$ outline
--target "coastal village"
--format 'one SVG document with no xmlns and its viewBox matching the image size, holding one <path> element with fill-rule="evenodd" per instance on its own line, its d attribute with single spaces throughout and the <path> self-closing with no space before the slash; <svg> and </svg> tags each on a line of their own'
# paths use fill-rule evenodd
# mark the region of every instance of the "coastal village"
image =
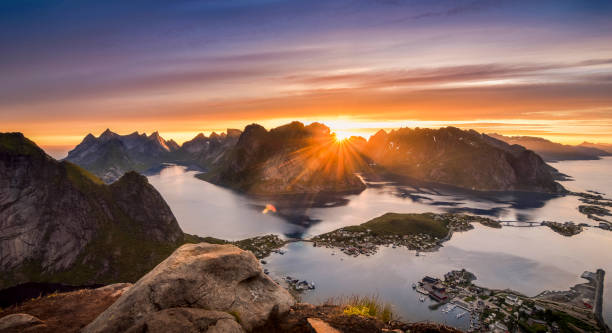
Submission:
<svg viewBox="0 0 612 333">
<path fill-rule="evenodd" d="M 478 216 L 459 214 L 442 214 L 427 213 L 418 215 L 427 218 L 444 226 L 443 231 L 432 229 L 402 228 L 397 221 L 391 221 L 386 229 L 378 230 L 371 229 L 364 225 L 347 227 L 311 238 L 314 247 L 321 246 L 331 248 L 339 248 L 341 252 L 354 257 L 361 255 L 369 256 L 375 254 L 380 246 L 405 247 L 411 250 L 422 251 L 431 251 L 438 248 L 451 237 L 453 232 L 460 232 L 473 229 L 472 223 L 480 223 L 488 227 L 501 228 L 501 224 L 494 220 Z"/>
<path fill-rule="evenodd" d="M 549 292 L 544 292 L 534 297 L 529 297 L 507 290 L 493 290 L 477 286 L 473 282 L 477 278 L 471 273 L 464 269 L 448 272 L 443 279 L 427 276 L 417 283 L 413 284 L 413 288 L 420 294 L 421 302 L 426 296 L 439 303 L 434 307 L 442 307 L 442 312 L 460 318 L 465 316 L 469 317 L 469 332 L 584 332 L 605 331 L 605 326 L 601 317 L 601 301 L 603 290 L 603 280 L 605 272 L 601 269 L 596 272 L 584 272 L 581 276 L 589 282 L 574 286 L 569 291 Z"/>
</svg>

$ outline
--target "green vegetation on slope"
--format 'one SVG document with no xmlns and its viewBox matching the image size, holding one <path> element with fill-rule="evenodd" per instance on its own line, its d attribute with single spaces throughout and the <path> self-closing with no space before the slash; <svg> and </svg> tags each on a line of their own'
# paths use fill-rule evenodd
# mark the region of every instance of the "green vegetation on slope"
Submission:
<svg viewBox="0 0 612 333">
<path fill-rule="evenodd" d="M 442 238 L 447 235 L 449 230 L 447 226 L 448 223 L 444 220 L 435 219 L 435 214 L 428 213 L 420 214 L 409 214 L 387 213 L 360 225 L 345 227 L 344 230 L 352 232 L 364 232 L 369 229 L 371 234 L 378 235 L 397 235 L 401 236 L 405 235 L 426 234 L 430 235 L 434 237 Z"/>
<path fill-rule="evenodd" d="M 61 163 L 65 168 L 68 179 L 78 188 L 82 188 L 88 185 L 85 180 L 97 185 L 101 185 L 104 184 L 103 181 L 92 173 L 86 170 L 75 164 L 69 162 L 63 161 Z"/>
<path fill-rule="evenodd" d="M 23 155 L 44 155 L 44 153 L 35 143 L 30 140 L 26 138 L 20 133 L 0 133 L 0 151 Z"/>
<path fill-rule="evenodd" d="M 183 241 L 175 243 L 163 243 L 144 239 L 133 232 L 128 232 L 110 223 L 101 230 L 100 236 L 91 241 L 77 259 L 75 264 L 66 271 L 56 272 L 48 272 L 41 268 L 41 263 L 34 261 L 25 262 L 19 269 L 4 274 L 0 279 L 0 285 L 14 285 L 19 283 L 23 277 L 32 282 L 40 282 L 61 283 L 73 285 L 102 284 L 108 284 L 120 282 L 135 282 L 165 259 L 180 246 L 187 243 L 198 243 L 204 241 L 218 244 L 223 241 L 208 237 L 204 238 L 192 235 L 186 234 Z"/>
</svg>

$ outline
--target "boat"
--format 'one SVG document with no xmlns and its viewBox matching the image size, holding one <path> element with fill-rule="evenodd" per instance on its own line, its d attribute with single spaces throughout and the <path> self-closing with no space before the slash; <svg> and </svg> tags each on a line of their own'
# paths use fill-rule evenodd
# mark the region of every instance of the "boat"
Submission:
<svg viewBox="0 0 612 333">
<path fill-rule="evenodd" d="M 412 285 L 412 289 L 416 289 L 416 285 L 414 282 Z"/>
<path fill-rule="evenodd" d="M 464 316 L 467 312 L 464 312 L 457 314 L 456 318 L 460 318 Z"/>
<path fill-rule="evenodd" d="M 418 299 L 422 302 L 426 301 L 425 300 L 425 297 L 423 296 L 422 296 Z"/>
<path fill-rule="evenodd" d="M 456 306 L 457 305 L 452 304 L 448 304 L 442 311 L 443 313 L 447 313 L 453 310 Z"/>
<path fill-rule="evenodd" d="M 416 291 L 420 293 L 425 295 L 429 295 L 429 292 L 423 288 L 421 287 L 416 287 L 416 289 L 415 287 Z"/>
</svg>

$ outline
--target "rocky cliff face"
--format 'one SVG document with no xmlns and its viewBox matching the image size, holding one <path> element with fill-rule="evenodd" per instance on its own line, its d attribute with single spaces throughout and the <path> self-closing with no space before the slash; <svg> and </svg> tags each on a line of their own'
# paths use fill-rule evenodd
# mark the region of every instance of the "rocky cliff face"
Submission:
<svg viewBox="0 0 612 333">
<path fill-rule="evenodd" d="M 438 129 L 410 129 L 406 128 L 392 131 L 388 133 L 381 131 L 371 137 L 365 148 L 365 153 L 377 164 L 392 173 L 417 179 L 451 185 L 474 190 L 492 190 L 496 191 L 517 190 L 560 193 L 564 189 L 555 181 L 553 170 L 537 154 L 518 145 L 510 145 L 472 130 L 466 131 L 451 127 Z"/>
<path fill-rule="evenodd" d="M 356 152 L 350 151 L 350 147 L 339 144 L 326 126 L 316 123 L 305 126 L 297 121 L 268 131 L 260 125 L 254 124 L 247 126 L 236 144 L 213 171 L 204 177 L 209 181 L 253 194 L 292 194 L 336 192 L 361 192 L 366 186 L 354 173 L 359 170 L 362 161 L 354 156 Z"/>
<path fill-rule="evenodd" d="M 96 174 L 105 182 L 110 183 L 118 179 L 125 173 L 132 170 L 140 172 L 145 170 L 171 158 L 171 154 L 178 149 L 178 145 L 172 140 L 166 141 L 156 131 L 149 136 L 135 132 L 131 134 L 122 136 L 112 132 L 108 129 L 97 138 L 90 134 L 67 155 L 66 160 L 74 163 Z"/>
<path fill-rule="evenodd" d="M 135 173 L 128 173 L 110 186 L 104 185 L 98 178 L 70 162 L 59 162 L 48 156 L 38 147 L 19 133 L 0 134 L 0 288 L 28 281 L 46 281 L 79 284 L 135 280 L 168 255 L 183 242 L 184 235 L 180 229 L 170 209 L 159 194 L 148 182 L 146 178 Z"/>
</svg>

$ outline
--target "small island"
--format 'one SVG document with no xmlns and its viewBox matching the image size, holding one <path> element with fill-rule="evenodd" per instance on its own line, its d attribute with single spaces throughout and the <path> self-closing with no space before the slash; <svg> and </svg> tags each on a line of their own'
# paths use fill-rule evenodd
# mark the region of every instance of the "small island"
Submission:
<svg viewBox="0 0 612 333">
<path fill-rule="evenodd" d="M 590 219 L 595 221 L 600 222 L 600 228 L 607 230 L 612 229 L 612 222 L 603 218 L 612 216 L 612 213 L 609 208 L 612 207 L 612 199 L 603 197 L 601 193 L 594 191 L 589 191 L 585 192 L 569 192 L 571 194 L 579 197 L 579 201 L 584 204 L 578 206 L 578 211 L 586 216 Z"/>
<path fill-rule="evenodd" d="M 570 237 L 578 234 L 583 231 L 582 225 L 576 224 L 572 222 L 559 223 L 559 222 L 544 221 L 540 225 L 546 226 L 558 233 L 565 236 Z"/>
<path fill-rule="evenodd" d="M 382 245 L 395 247 L 402 246 L 412 250 L 423 251 L 431 251 L 437 249 L 444 242 L 450 239 L 454 231 L 465 231 L 473 229 L 472 223 L 480 223 L 488 227 L 501 228 L 501 223 L 484 217 L 460 214 L 437 214 L 433 213 L 411 214 L 387 213 L 381 216 L 359 225 L 344 227 L 331 232 L 316 236 L 311 239 L 313 246 L 323 246 L 340 248 L 345 254 L 356 256 L 363 254 L 368 256 L 377 252 L 378 246 Z"/>
</svg>

